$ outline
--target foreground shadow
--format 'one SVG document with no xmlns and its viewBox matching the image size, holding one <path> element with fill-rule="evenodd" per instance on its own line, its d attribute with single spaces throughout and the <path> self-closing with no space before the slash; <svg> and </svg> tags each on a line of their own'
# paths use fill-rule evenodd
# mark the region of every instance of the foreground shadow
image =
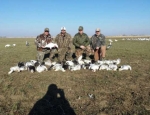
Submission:
<svg viewBox="0 0 150 115">
<path fill-rule="evenodd" d="M 65 97 L 63 89 L 56 88 L 58 87 L 54 84 L 50 84 L 52 85 L 49 85 L 47 93 L 45 94 L 43 98 L 37 101 L 29 113 L 29 115 L 75 115 L 75 113 L 73 109 L 71 108 L 69 103 Z"/>
</svg>

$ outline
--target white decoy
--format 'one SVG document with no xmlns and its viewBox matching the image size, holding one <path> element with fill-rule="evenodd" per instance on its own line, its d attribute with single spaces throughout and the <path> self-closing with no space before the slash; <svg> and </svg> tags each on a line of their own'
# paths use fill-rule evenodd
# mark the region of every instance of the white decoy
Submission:
<svg viewBox="0 0 150 115">
<path fill-rule="evenodd" d="M 6 44 L 5 47 L 10 47 L 11 45 L 10 44 Z"/>
<path fill-rule="evenodd" d="M 110 38 L 109 41 L 109 42 L 113 42 Z"/>
<path fill-rule="evenodd" d="M 107 45 L 106 50 L 110 49 L 111 45 L 112 47 L 112 42 L 110 42 L 108 46 Z"/>
<path fill-rule="evenodd" d="M 16 46 L 16 44 L 11 45 L 14 46 Z"/>
<path fill-rule="evenodd" d="M 29 46 L 29 42 L 27 40 L 26 42 L 26 46 Z"/>
</svg>

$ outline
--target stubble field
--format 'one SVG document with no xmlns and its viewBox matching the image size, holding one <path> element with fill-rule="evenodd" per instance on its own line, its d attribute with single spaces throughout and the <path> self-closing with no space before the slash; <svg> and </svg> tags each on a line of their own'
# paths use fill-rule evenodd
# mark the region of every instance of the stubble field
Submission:
<svg viewBox="0 0 150 115">
<path fill-rule="evenodd" d="M 53 113 L 56 109 L 57 113 L 60 113 L 82 115 L 150 115 L 150 41 L 123 41 L 119 38 L 117 42 L 113 42 L 111 49 L 107 50 L 106 59 L 114 59 L 121 58 L 121 65 L 128 64 L 132 66 L 132 71 L 96 71 L 95 73 L 89 70 L 84 70 L 72 72 L 70 71 L 62 72 L 60 71 L 56 72 L 52 70 L 41 73 L 32 73 L 25 71 L 19 73 L 15 72 L 8 76 L 9 67 L 15 66 L 20 61 L 26 62 L 32 59 L 36 59 L 36 47 L 34 44 L 34 39 L 24 38 L 18 39 L 0 39 L 0 101 L 0 115 L 27 115 L 32 109 L 33 111 L 33 106 L 37 106 L 39 111 L 42 113 L 47 112 L 48 114 Z M 15 44 L 17 45 L 15 47 L 11 47 L 5 48 L 4 46 L 7 44 Z M 54 101 L 51 97 L 52 92 L 56 96 Z M 25 43 L 27 40 L 30 44 L 30 46 L 26 46 Z M 88 97 L 92 94 L 92 98 Z"/>
</svg>

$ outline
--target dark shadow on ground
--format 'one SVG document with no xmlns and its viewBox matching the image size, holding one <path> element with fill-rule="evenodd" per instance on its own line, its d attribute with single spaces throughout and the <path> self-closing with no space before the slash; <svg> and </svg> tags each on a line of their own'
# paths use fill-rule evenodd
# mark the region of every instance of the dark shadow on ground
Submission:
<svg viewBox="0 0 150 115">
<path fill-rule="evenodd" d="M 52 85 L 49 85 L 47 93 L 45 94 L 43 98 L 37 101 L 29 113 L 29 115 L 76 115 L 73 109 L 71 108 L 69 103 L 65 97 L 65 95 L 63 89 L 56 88 L 58 87 L 54 84 L 50 84 Z"/>
<path fill-rule="evenodd" d="M 82 59 L 84 59 L 88 58 L 92 60 L 94 59 L 94 55 L 87 56 L 85 52 L 84 54 L 83 52 L 82 57 L 83 55 Z M 72 55 L 73 60 L 74 59 L 76 59 L 76 56 L 74 52 Z"/>
<path fill-rule="evenodd" d="M 73 59 L 77 58 L 76 57 L 75 53 L 73 53 L 72 56 Z"/>
<path fill-rule="evenodd" d="M 48 53 L 44 55 L 44 59 L 43 60 L 45 60 L 47 58 L 49 58 L 50 54 L 51 53 Z"/>
</svg>

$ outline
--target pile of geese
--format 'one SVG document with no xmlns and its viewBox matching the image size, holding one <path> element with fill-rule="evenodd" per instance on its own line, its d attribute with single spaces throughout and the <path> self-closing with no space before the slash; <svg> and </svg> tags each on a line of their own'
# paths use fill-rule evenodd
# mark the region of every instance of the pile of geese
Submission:
<svg viewBox="0 0 150 115">
<path fill-rule="evenodd" d="M 45 61 L 41 63 L 39 61 L 35 60 L 31 60 L 27 62 L 20 62 L 15 66 L 11 67 L 9 72 L 7 73 L 10 74 L 14 72 L 30 71 L 32 73 L 36 72 L 41 73 L 41 72 L 54 70 L 55 71 L 60 71 L 65 72 L 66 70 L 73 71 L 77 71 L 87 69 L 92 71 L 95 72 L 99 70 L 116 71 L 128 70 L 132 70 L 131 66 L 129 65 L 123 65 L 117 66 L 121 63 L 121 59 L 111 60 L 107 60 L 101 61 L 99 60 L 95 62 L 94 60 L 82 59 L 82 56 L 80 56 L 77 60 L 63 61 L 62 63 L 52 62 L 49 60 Z"/>
</svg>

